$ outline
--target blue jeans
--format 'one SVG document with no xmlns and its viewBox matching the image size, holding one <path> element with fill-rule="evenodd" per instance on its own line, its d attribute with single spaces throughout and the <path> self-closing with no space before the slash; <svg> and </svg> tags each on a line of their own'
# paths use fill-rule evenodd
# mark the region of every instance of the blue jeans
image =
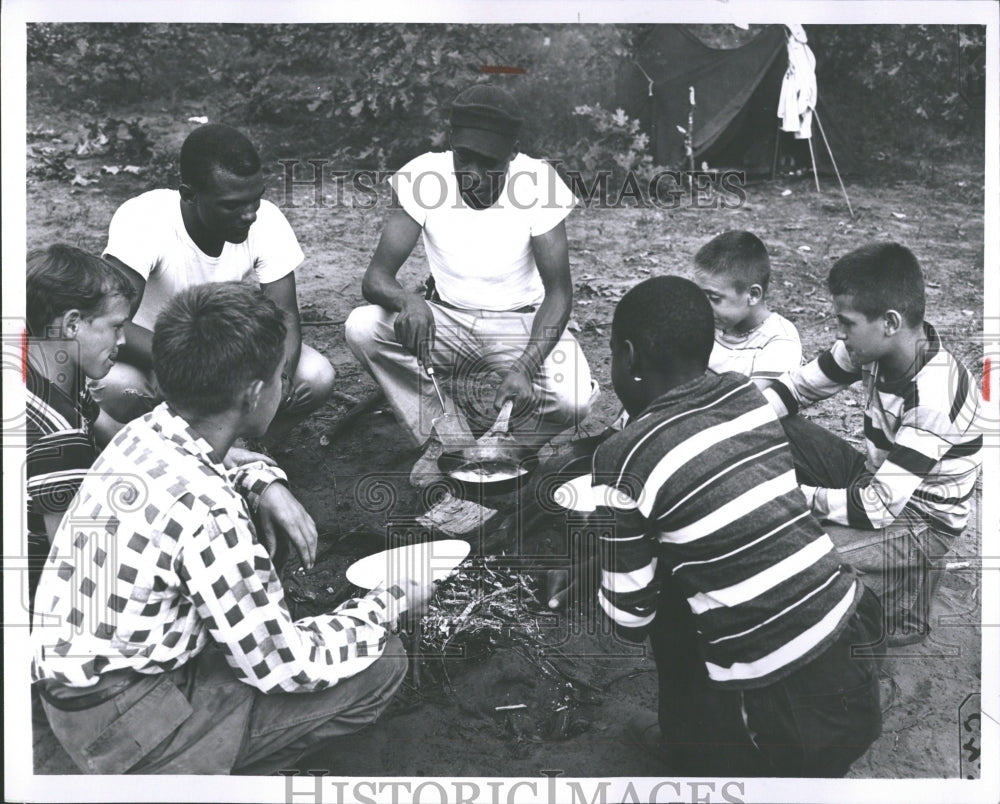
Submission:
<svg viewBox="0 0 1000 804">
<path fill-rule="evenodd" d="M 707 672 L 698 654 L 693 618 L 684 597 L 668 583 L 661 587 L 660 601 L 650 635 L 659 678 L 659 725 L 666 752 L 664 758 L 669 772 L 689 776 L 842 777 L 882 732 L 877 665 L 869 651 L 859 650 L 874 640 L 867 623 L 881 620 L 880 604 L 870 591 L 866 589 L 857 609 L 835 642 L 822 654 L 783 679 L 758 689 L 722 690 L 709 685 Z"/>
</svg>

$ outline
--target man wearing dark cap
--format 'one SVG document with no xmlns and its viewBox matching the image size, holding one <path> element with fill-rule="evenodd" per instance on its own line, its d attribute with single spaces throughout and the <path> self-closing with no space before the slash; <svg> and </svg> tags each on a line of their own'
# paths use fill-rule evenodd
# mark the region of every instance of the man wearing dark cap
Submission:
<svg viewBox="0 0 1000 804">
<path fill-rule="evenodd" d="M 592 394 L 589 366 L 578 344 L 566 329 L 573 297 L 564 219 L 578 202 L 548 163 L 519 153 L 517 136 L 522 122 L 516 102 L 506 91 L 481 83 L 460 93 L 451 106 L 449 152 L 424 154 L 410 161 L 390 179 L 395 201 L 363 281 L 363 295 L 371 305 L 355 309 L 346 322 L 346 340 L 353 353 L 379 383 L 415 445 L 427 445 L 410 478 L 419 487 L 437 478 L 436 460 L 442 449 L 431 423 L 443 411 L 425 369 L 451 381 L 442 385 L 450 408 L 455 396 L 474 426 L 488 427 L 505 401 L 514 401 L 511 433 L 522 443 L 538 446 L 587 417 Z M 401 285 L 396 276 L 422 235 L 434 288 L 429 297 Z"/>
</svg>

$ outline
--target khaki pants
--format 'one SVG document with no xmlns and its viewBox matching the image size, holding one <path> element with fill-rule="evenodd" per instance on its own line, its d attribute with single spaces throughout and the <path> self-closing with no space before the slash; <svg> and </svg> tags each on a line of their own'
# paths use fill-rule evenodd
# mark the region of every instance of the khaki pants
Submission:
<svg viewBox="0 0 1000 804">
<path fill-rule="evenodd" d="M 102 380 L 91 382 L 90 387 L 93 397 L 106 412 L 118 421 L 126 423 L 149 412 L 163 400 L 152 371 L 145 371 L 126 362 L 117 362 Z M 278 414 L 293 419 L 302 418 L 326 402 L 332 390 L 335 377 L 333 368 L 324 356 L 308 345 L 302 343 L 298 363 L 292 385 L 294 402 L 290 406 L 283 405 Z"/>
<path fill-rule="evenodd" d="M 443 390 L 467 416 L 474 429 L 486 430 L 497 416 L 492 406 L 496 382 L 489 381 L 509 369 L 528 343 L 535 313 L 475 311 L 457 310 L 428 301 L 435 318 L 435 334 L 431 359 Z M 394 323 L 396 314 L 374 304 L 354 309 L 345 323 L 345 335 L 349 349 L 379 384 L 414 445 L 420 446 L 432 435 L 432 420 L 443 412 L 429 378 L 412 355 L 395 340 Z M 565 330 L 534 381 L 536 405 L 534 409 L 511 421 L 511 432 L 523 443 L 541 446 L 559 433 L 582 422 L 589 413 L 593 390 L 588 363 L 576 339 Z"/>
</svg>

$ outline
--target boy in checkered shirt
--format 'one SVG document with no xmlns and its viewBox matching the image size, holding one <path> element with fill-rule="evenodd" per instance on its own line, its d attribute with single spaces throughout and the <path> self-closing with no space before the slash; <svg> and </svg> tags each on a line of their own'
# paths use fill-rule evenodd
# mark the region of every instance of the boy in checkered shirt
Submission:
<svg viewBox="0 0 1000 804">
<path fill-rule="evenodd" d="M 259 461 L 226 470 L 222 458 L 237 437 L 259 437 L 268 427 L 282 399 L 282 365 L 286 332 L 281 311 L 258 291 L 240 283 L 214 283 L 185 290 L 170 301 L 157 320 L 153 341 L 154 368 L 166 402 L 122 429 L 92 467 L 56 533 L 36 597 L 33 674 L 54 733 L 81 771 L 93 773 L 268 773 L 293 766 L 296 759 L 322 741 L 353 732 L 376 719 L 403 679 L 408 665 L 400 643 L 391 631 L 401 613 L 425 607 L 431 591 L 406 578 L 347 602 L 328 614 L 292 620 L 271 557 L 276 532 L 291 538 L 308 566 L 315 557 L 316 531 L 311 518 L 289 492 L 282 471 Z"/>
</svg>

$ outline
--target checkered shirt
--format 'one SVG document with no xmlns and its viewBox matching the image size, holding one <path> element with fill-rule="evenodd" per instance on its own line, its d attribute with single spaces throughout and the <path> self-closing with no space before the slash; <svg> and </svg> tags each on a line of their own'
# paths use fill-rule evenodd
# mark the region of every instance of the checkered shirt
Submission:
<svg viewBox="0 0 1000 804">
<path fill-rule="evenodd" d="M 271 481 L 284 479 L 283 473 L 260 462 L 226 471 L 207 444 L 164 402 L 150 414 L 124 427 L 95 463 L 56 533 L 37 593 L 33 645 L 32 680 L 51 679 L 74 688 L 94 685 L 102 674 L 127 668 L 149 675 L 176 669 L 198 654 L 211 639 L 220 645 L 237 677 L 262 691 L 303 692 L 324 689 L 365 669 L 383 653 L 389 628 L 408 605 L 404 594 L 396 585 L 346 602 L 330 614 L 292 621 L 280 582 L 266 550 L 257 537 L 250 513 Z"/>
</svg>

